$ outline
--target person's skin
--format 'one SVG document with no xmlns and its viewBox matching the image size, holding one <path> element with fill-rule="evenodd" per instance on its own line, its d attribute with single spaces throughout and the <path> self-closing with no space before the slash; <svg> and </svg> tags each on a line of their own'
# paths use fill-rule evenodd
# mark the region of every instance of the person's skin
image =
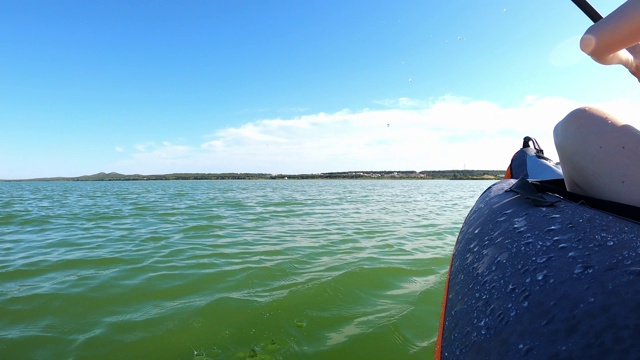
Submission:
<svg viewBox="0 0 640 360">
<path fill-rule="evenodd" d="M 624 123 L 601 110 L 593 108 L 580 108 L 573 111 L 557 124 L 553 131 L 555 143 L 563 173 L 567 190 L 597 198 L 640 206 L 640 131 L 633 127 Z M 589 28 L 582 37 L 580 44 L 581 49 L 599 63 L 607 65 L 620 64 L 627 68 L 640 81 L 640 0 L 628 0 L 608 16 Z"/>
<path fill-rule="evenodd" d="M 554 127 L 554 140 L 562 168 L 567 190 L 592 197 L 624 203 L 640 207 L 640 131 L 597 109 L 591 108 L 580 108 L 571 112 Z"/>
<path fill-rule="evenodd" d="M 580 43 L 580 48 L 597 62 L 605 65 L 618 64 L 625 66 L 639 81 L 640 79 L 640 38 L 640 0 L 628 0 L 610 14 L 589 28 L 582 37 Z"/>
</svg>

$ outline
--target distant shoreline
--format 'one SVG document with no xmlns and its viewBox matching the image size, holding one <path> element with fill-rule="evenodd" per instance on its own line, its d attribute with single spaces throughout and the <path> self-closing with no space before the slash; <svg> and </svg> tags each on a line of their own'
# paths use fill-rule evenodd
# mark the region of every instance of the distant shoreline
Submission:
<svg viewBox="0 0 640 360">
<path fill-rule="evenodd" d="M 102 172 L 97 174 L 74 177 L 57 177 L 14 180 L 0 180 L 4 181 L 135 181 L 182 180 L 322 180 L 369 180 L 373 179 L 386 180 L 499 180 L 503 178 L 505 172 L 501 170 L 437 170 L 435 171 L 360 171 L 334 172 L 311 174 L 277 174 L 255 173 L 177 173 L 157 175 L 142 175 L 138 174 L 130 175 L 121 174 L 113 172 L 109 173 Z"/>
</svg>

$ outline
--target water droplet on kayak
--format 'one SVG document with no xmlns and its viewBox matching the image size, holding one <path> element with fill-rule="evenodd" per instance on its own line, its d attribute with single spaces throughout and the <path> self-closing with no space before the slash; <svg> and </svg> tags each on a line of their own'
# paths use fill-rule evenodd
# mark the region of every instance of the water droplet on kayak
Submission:
<svg viewBox="0 0 640 360">
<path fill-rule="evenodd" d="M 562 227 L 559 225 L 556 225 L 549 227 L 544 230 L 544 232 L 554 231 L 559 229 Z"/>
<path fill-rule="evenodd" d="M 552 314 L 552 315 L 541 323 L 542 326 L 546 326 L 550 324 L 554 320 L 555 316 L 555 315 Z"/>
<path fill-rule="evenodd" d="M 515 221 L 514 228 L 521 228 L 527 225 L 527 223 L 525 219 L 523 218 L 519 218 L 514 220 Z"/>
<path fill-rule="evenodd" d="M 546 270 L 539 272 L 536 276 L 537 280 L 543 280 L 547 273 L 547 271 Z"/>
<path fill-rule="evenodd" d="M 523 356 L 526 356 L 527 355 L 532 351 L 532 347 L 530 346 L 525 346 L 522 348 L 522 352 Z"/>
<path fill-rule="evenodd" d="M 589 273 L 593 271 L 593 266 L 589 264 L 581 264 L 577 265 L 574 271 L 574 273 L 579 274 L 577 273 L 582 273 L 586 272 Z"/>
</svg>

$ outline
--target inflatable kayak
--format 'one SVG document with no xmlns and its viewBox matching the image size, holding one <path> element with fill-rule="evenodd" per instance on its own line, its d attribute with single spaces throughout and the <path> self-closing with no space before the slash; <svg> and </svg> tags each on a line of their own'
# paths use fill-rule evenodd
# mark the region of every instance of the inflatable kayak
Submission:
<svg viewBox="0 0 640 360">
<path fill-rule="evenodd" d="M 566 191 L 562 180 L 536 181 L 522 177 L 499 181 L 487 189 L 479 198 L 464 222 L 455 245 L 443 300 L 439 334 L 436 346 L 435 359 L 592 359 L 596 358 L 640 359 L 640 228 L 638 208 L 577 195 Z"/>
</svg>

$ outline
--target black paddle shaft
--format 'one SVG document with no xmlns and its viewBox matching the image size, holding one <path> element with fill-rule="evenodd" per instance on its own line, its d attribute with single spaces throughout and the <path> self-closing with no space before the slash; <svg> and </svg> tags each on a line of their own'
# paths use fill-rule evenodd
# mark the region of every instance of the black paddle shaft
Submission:
<svg viewBox="0 0 640 360">
<path fill-rule="evenodd" d="M 601 14 L 586 0 L 572 0 L 573 3 L 579 8 L 595 23 L 599 21 L 603 18 Z"/>
</svg>

